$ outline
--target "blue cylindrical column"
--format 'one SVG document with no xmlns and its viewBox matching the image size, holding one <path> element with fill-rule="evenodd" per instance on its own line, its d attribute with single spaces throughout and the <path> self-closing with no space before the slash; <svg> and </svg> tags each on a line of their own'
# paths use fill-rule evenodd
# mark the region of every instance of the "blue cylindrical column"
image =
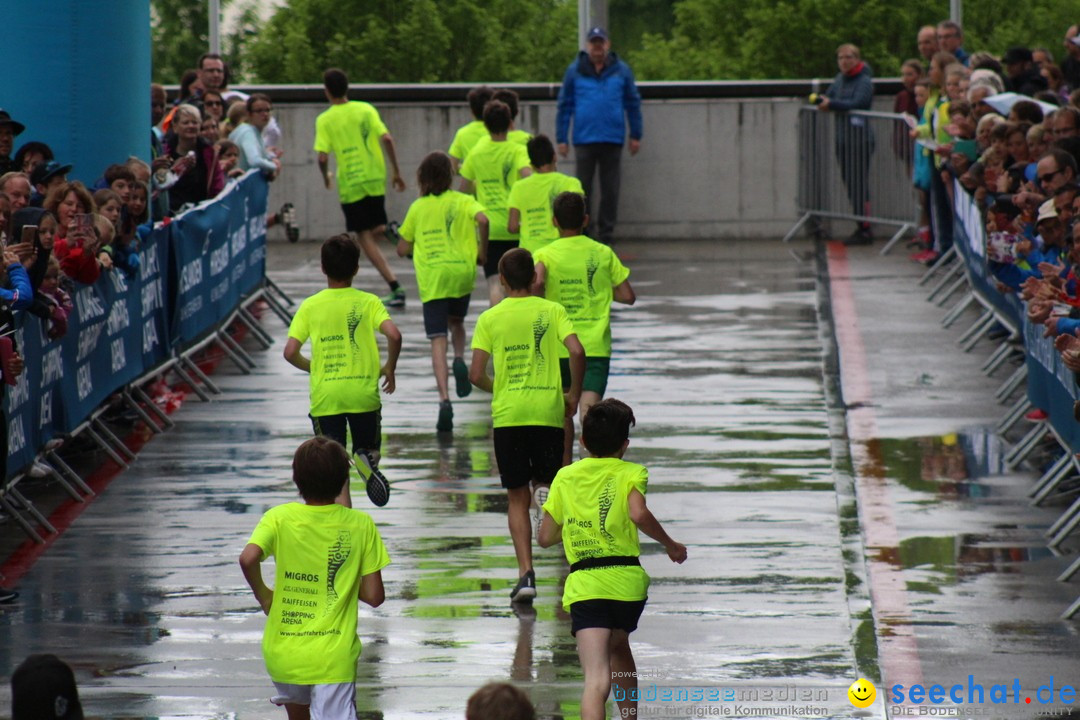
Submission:
<svg viewBox="0 0 1080 720">
<path fill-rule="evenodd" d="M 149 0 L 30 0 L 3 4 L 5 72 L 0 73 L 0 106 L 27 129 L 15 139 L 15 149 L 28 140 L 43 141 L 52 148 L 58 161 L 75 165 L 69 177 L 89 184 L 101 176 L 108 164 L 124 162 L 132 154 L 149 161 L 150 10 Z"/>
</svg>

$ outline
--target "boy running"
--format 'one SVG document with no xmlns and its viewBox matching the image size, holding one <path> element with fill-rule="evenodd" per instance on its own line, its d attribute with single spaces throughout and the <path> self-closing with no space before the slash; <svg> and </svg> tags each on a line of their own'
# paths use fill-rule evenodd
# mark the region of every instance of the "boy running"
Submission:
<svg viewBox="0 0 1080 720">
<path fill-rule="evenodd" d="M 269 510 L 258 523 L 239 559 L 244 575 L 267 619 L 261 648 L 267 669 L 277 691 L 271 702 L 285 706 L 289 720 L 321 718 L 328 720 L 355 719 L 355 675 L 361 644 L 356 632 L 358 599 L 375 608 L 385 600 L 381 571 L 391 560 L 370 515 L 341 506 L 334 501 L 349 484 L 349 456 L 341 445 L 325 437 L 316 437 L 303 442 L 293 457 L 293 480 L 304 502 L 280 505 Z M 274 588 L 266 587 L 260 564 L 272 555 L 275 559 Z"/>
<path fill-rule="evenodd" d="M 484 209 L 490 223 L 489 245 L 484 270 L 488 283 L 490 305 L 494 306 L 504 296 L 498 278 L 499 261 L 503 253 L 517 246 L 517 235 L 507 230 L 508 217 L 507 200 L 512 186 L 520 179 L 530 175 L 528 156 L 525 146 L 506 140 L 512 117 L 508 105 L 494 99 L 485 106 L 483 117 L 491 142 L 473 147 L 461 168 L 461 192 L 474 194 Z"/>
<path fill-rule="evenodd" d="M 470 379 L 479 389 L 493 393 L 492 408 L 494 447 L 502 484 L 508 495 L 508 524 L 518 564 L 519 579 L 511 593 L 511 602 L 531 602 L 536 595 L 535 576 L 532 566 L 532 535 L 529 513 L 531 480 L 539 489 L 548 486 L 561 466 L 564 417 L 574 415 L 580 396 L 585 355 L 563 306 L 529 294 L 535 275 L 532 257 L 525 249 L 510 249 L 499 262 L 500 279 L 508 297 L 480 315 L 474 330 Z M 562 393 L 559 369 L 555 361 L 562 345 L 568 350 L 571 381 L 568 393 Z M 495 380 L 486 373 L 489 356 L 494 360 Z"/>
<path fill-rule="evenodd" d="M 467 99 L 474 120 L 461 127 L 456 132 L 448 152 L 453 162 L 456 173 L 469 152 L 481 138 L 488 138 L 488 132 L 483 122 L 483 111 L 486 103 L 492 99 L 494 91 L 489 86 L 478 86 L 469 91 Z"/>
<path fill-rule="evenodd" d="M 406 296 L 377 244 L 385 237 L 387 218 L 385 207 L 386 167 L 384 152 L 391 165 L 393 187 L 401 193 L 406 187 L 399 170 L 394 141 L 375 108 L 368 103 L 347 100 L 349 81 L 342 70 L 331 68 L 324 73 L 324 88 L 331 107 L 317 117 L 314 147 L 325 187 L 330 189 L 329 155 L 333 154 L 336 160 L 339 197 L 346 222 L 346 230 L 355 238 L 370 261 L 390 287 L 390 293 L 381 299 L 389 307 L 404 307 Z"/>
<path fill-rule="evenodd" d="M 481 206 L 473 197 L 450 189 L 453 179 L 452 159 L 443 152 L 434 152 L 425 157 L 418 168 L 418 181 L 421 197 L 412 204 L 399 231 L 401 238 L 396 249 L 400 257 L 412 253 L 424 318 L 425 331 L 431 343 L 432 363 L 440 399 L 437 427 L 438 432 L 451 432 L 453 409 L 449 398 L 447 362 L 447 334 L 448 328 L 454 351 L 453 370 L 458 398 L 469 395 L 472 388 L 463 356 L 465 344 L 464 320 L 475 283 L 477 261 L 483 262 L 488 244 L 488 221 Z"/>
<path fill-rule="evenodd" d="M 376 506 L 384 506 L 388 500 L 389 484 L 378 468 L 381 444 L 381 404 L 378 382 L 382 376 L 384 393 L 391 394 L 395 388 L 395 371 L 401 347 L 401 334 L 376 296 L 350 287 L 359 267 L 359 248 L 349 235 L 341 234 L 324 241 L 321 251 L 322 270 L 327 277 L 327 288 L 303 301 L 297 310 L 289 329 L 283 357 L 295 367 L 310 374 L 310 417 L 316 435 L 326 435 L 346 448 L 346 426 L 351 435 L 353 460 L 366 485 L 367 495 Z M 376 330 L 387 338 L 388 352 L 386 364 L 380 367 L 380 354 L 374 336 Z M 311 338 L 311 358 L 301 355 L 301 347 Z M 347 484 L 343 501 L 351 508 Z"/>
<path fill-rule="evenodd" d="M 588 222 L 583 195 L 573 192 L 563 192 L 553 202 L 554 223 L 561 237 L 534 254 L 537 275 L 535 291 L 565 308 L 579 334 L 587 356 L 580 406 L 580 416 L 583 420 L 590 407 L 601 400 L 605 392 L 610 368 L 611 350 L 610 310 L 612 301 L 633 305 L 637 298 L 628 279 L 630 273 L 609 247 L 582 234 Z M 571 463 L 573 446 L 573 417 L 567 417 L 563 465 Z M 563 386 L 568 388 L 570 379 L 566 360 L 562 358 Z"/>
<path fill-rule="evenodd" d="M 539 135 L 528 141 L 526 147 L 534 173 L 513 185 L 508 200 L 508 232 L 520 234 L 519 246 L 534 253 L 559 237 L 559 231 L 553 222 L 553 199 L 563 192 L 573 192 L 584 196 L 584 191 L 580 182 L 577 178 L 557 172 L 555 149 L 547 135 Z"/>
<path fill-rule="evenodd" d="M 650 578 L 640 566 L 638 529 L 662 544 L 671 561 L 682 564 L 687 558 L 687 547 L 673 540 L 647 508 L 645 498 L 648 475 L 646 467 L 621 460 L 628 447 L 629 428 L 636 423 L 631 409 L 619 400 L 609 399 L 595 404 L 583 419 L 583 443 L 592 455 L 558 471 L 543 509 L 544 513 L 538 540 L 541 547 L 549 547 L 561 542 L 571 571 L 564 585 L 563 606 L 570 613 L 584 677 L 581 720 L 603 720 L 613 673 L 617 673 L 620 686 L 626 687 L 625 700 L 618 701 L 621 718 L 637 717 L 636 667 L 628 637 L 635 630 L 646 601 Z"/>
</svg>

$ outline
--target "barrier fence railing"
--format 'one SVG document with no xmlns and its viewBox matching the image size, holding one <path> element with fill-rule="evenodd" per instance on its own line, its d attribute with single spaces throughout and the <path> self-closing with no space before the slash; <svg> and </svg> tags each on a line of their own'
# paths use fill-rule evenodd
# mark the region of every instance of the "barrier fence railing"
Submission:
<svg viewBox="0 0 1080 720">
<path fill-rule="evenodd" d="M 910 129 L 903 115 L 869 111 L 821 112 L 814 105 L 800 108 L 798 119 L 798 187 L 796 203 L 800 218 L 783 239 L 789 241 L 806 226 L 816 230 L 822 220 L 846 220 L 896 228 L 880 253 L 887 254 L 896 243 L 917 226 L 918 206 L 911 180 L 911 170 L 915 153 L 922 150 L 910 137 Z"/>
<path fill-rule="evenodd" d="M 27 367 L 5 398 L 8 440 L 7 478 L 0 478 L 0 507 L 37 541 L 43 540 L 34 523 L 49 532 L 56 531 L 17 487 L 29 467 L 37 463 L 44 467 L 76 501 L 93 492 L 56 453 L 58 442 L 84 433 L 122 469 L 135 457 L 101 418 L 109 398 L 118 398 L 155 432 L 173 424 L 142 388 L 149 381 L 172 371 L 203 400 L 220 392 L 192 359 L 192 355 L 214 343 L 246 374 L 255 363 L 226 330 L 237 321 L 265 348 L 272 342 L 247 308 L 260 299 L 287 324 L 292 301 L 265 277 L 267 182 L 260 172 L 251 170 L 216 198 L 156 227 L 140 248 L 138 273 L 130 277 L 117 269 L 104 274 L 94 285 L 77 287 L 66 335 L 50 340 L 41 319 L 22 313 L 14 336 Z"/>
</svg>

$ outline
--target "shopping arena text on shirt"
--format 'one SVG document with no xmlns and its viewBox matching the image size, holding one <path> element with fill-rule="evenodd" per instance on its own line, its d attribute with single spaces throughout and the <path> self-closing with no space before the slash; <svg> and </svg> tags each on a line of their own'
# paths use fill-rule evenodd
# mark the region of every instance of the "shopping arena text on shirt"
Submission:
<svg viewBox="0 0 1080 720">
<path fill-rule="evenodd" d="M 895 715 L 929 715 L 929 707 L 910 707 L 924 705 L 933 706 L 947 704 L 950 711 L 953 704 L 982 705 L 1045 705 L 1055 703 L 1067 705 L 1077 703 L 1077 689 L 1070 685 L 1064 684 L 1058 687 L 1054 677 L 1050 675 L 1049 682 L 1038 686 L 1034 692 L 1023 692 L 1019 678 L 1007 683 L 998 683 L 987 686 L 976 682 L 973 675 L 969 675 L 966 684 L 958 683 L 950 686 L 913 684 L 909 686 L 896 684 L 889 687 L 886 702 L 894 706 L 891 712 Z"/>
</svg>

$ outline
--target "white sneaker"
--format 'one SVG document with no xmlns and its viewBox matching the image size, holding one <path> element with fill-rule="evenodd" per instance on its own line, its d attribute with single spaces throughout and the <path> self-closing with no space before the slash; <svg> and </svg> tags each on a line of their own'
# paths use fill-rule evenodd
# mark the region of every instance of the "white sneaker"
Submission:
<svg viewBox="0 0 1080 720">
<path fill-rule="evenodd" d="M 29 469 L 27 474 L 31 477 L 36 478 L 43 478 L 52 475 L 53 471 L 50 466 L 40 461 L 35 461 Z"/>
</svg>

